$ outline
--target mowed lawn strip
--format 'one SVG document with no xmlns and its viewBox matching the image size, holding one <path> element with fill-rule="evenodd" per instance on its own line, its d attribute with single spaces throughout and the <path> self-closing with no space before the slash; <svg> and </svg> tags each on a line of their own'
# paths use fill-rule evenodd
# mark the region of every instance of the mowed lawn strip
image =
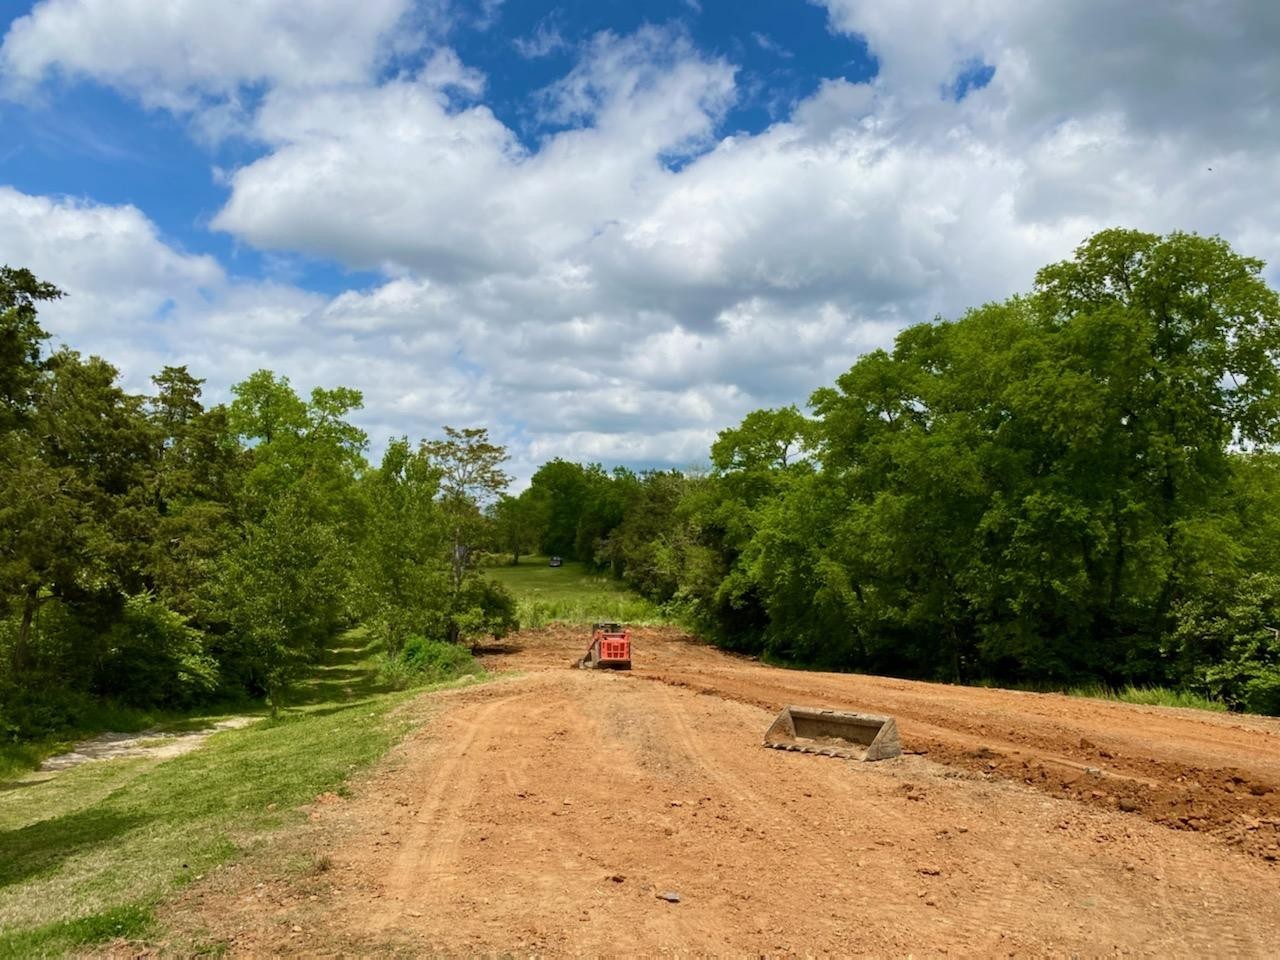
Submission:
<svg viewBox="0 0 1280 960">
<path fill-rule="evenodd" d="M 548 557 L 528 556 L 517 565 L 501 564 L 488 569 L 491 578 L 509 589 L 517 597 L 519 622 L 523 628 L 539 628 L 554 622 L 578 624 L 599 621 L 613 621 L 633 625 L 661 625 L 675 622 L 660 606 L 638 595 L 623 583 L 606 573 L 595 572 L 582 562 L 566 561 L 559 567 L 550 567 Z"/>
<path fill-rule="evenodd" d="M 376 648 L 360 630 L 346 634 L 313 681 L 298 691 L 297 705 L 275 721 L 265 718 L 249 727 L 213 735 L 196 751 L 164 762 L 145 758 L 86 763 L 44 782 L 10 782 L 0 787 L 0 957 L 58 956 L 85 944 L 146 934 L 153 924 L 153 909 L 161 900 L 280 827 L 299 821 L 305 814 L 298 808 L 326 791 L 343 792 L 343 783 L 356 770 L 380 757 L 406 728 L 387 717 L 392 709 L 422 691 L 391 693 L 376 685 Z"/>
</svg>

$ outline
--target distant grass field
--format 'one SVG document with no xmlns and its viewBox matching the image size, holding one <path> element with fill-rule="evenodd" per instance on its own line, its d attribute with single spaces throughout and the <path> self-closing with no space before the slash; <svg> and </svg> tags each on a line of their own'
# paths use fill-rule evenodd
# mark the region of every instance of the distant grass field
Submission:
<svg viewBox="0 0 1280 960">
<path fill-rule="evenodd" d="M 637 595 L 615 578 L 589 570 L 583 563 L 566 561 L 558 568 L 549 567 L 548 557 L 533 556 L 522 559 L 518 566 L 498 565 L 487 570 L 489 576 L 509 589 L 517 598 L 519 619 L 522 627 L 539 628 L 555 622 L 579 624 L 601 621 L 615 621 L 632 625 L 659 625 L 673 622 L 658 605 Z"/>
<path fill-rule="evenodd" d="M 343 792 L 345 780 L 356 770 L 381 756 L 413 720 L 389 716 L 394 708 L 421 692 L 392 693 L 377 680 L 378 647 L 360 629 L 344 634 L 311 681 L 299 687 L 292 706 L 277 720 L 263 719 L 248 728 L 216 734 L 192 753 L 165 761 L 142 758 L 86 763 L 44 782 L 17 780 L 0 784 L 0 958 L 61 956 L 87 945 L 120 937 L 142 937 L 154 926 L 153 909 L 162 900 L 276 829 L 303 819 L 299 807 L 325 791 Z"/>
</svg>

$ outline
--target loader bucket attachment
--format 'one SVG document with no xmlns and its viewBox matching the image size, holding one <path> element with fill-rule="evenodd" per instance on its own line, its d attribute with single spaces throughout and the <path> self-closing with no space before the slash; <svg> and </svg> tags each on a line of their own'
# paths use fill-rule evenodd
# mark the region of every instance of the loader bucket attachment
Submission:
<svg viewBox="0 0 1280 960">
<path fill-rule="evenodd" d="M 789 706 L 784 708 L 765 733 L 764 746 L 775 748 L 859 760 L 871 761 L 899 756 L 902 751 L 895 720 L 891 717 L 798 706 Z"/>
</svg>

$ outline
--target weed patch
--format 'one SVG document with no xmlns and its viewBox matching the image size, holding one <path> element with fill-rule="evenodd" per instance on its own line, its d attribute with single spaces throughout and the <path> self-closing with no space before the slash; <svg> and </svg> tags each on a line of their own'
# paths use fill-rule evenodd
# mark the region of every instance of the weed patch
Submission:
<svg viewBox="0 0 1280 960">
<path fill-rule="evenodd" d="M 464 646 L 417 636 L 408 639 L 397 657 L 382 656 L 377 674 L 381 681 L 396 689 L 402 689 L 452 681 L 461 678 L 483 675 L 483 668 Z"/>
</svg>

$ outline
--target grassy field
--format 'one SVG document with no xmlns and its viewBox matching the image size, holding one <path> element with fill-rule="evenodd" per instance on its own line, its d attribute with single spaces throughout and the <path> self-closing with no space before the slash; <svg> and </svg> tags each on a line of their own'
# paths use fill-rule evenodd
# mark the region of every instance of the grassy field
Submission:
<svg viewBox="0 0 1280 960">
<path fill-rule="evenodd" d="M 673 622 L 659 606 L 637 595 L 619 581 L 607 575 L 593 572 L 582 563 L 566 561 L 558 568 L 550 567 L 546 557 L 525 557 L 518 566 L 503 565 L 490 568 L 488 573 L 491 578 L 507 587 L 517 597 L 519 618 L 522 628 L 539 628 L 554 622 L 577 624 L 599 621 L 615 621 L 635 625 L 659 625 Z"/>
<path fill-rule="evenodd" d="M 62 955 L 86 944 L 149 933 L 156 904 L 185 885 L 305 815 L 298 808 L 325 791 L 343 792 L 345 780 L 356 770 L 381 756 L 411 722 L 389 716 L 395 707 L 416 694 L 391 692 L 377 681 L 377 648 L 358 629 L 343 636 L 312 680 L 298 690 L 294 705 L 275 721 L 265 718 L 244 729 L 216 734 L 193 753 L 164 761 L 142 758 L 83 764 L 42 783 L 28 778 L 0 784 L 0 958 Z"/>
</svg>

